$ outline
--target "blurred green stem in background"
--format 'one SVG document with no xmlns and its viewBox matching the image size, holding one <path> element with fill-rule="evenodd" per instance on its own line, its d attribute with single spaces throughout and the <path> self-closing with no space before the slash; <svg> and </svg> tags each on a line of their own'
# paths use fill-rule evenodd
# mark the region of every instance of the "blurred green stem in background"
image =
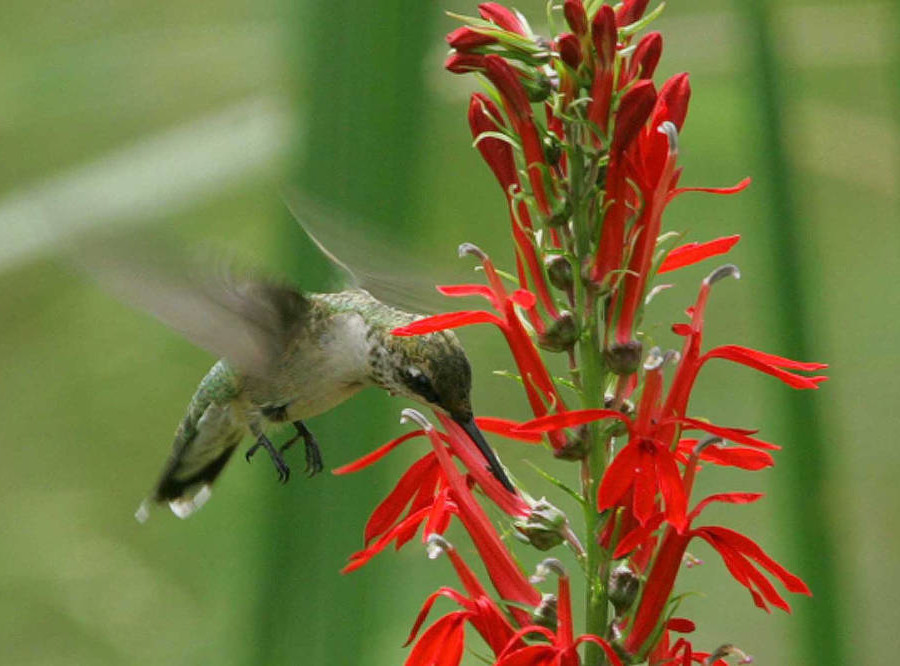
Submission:
<svg viewBox="0 0 900 666">
<path fill-rule="evenodd" d="M 795 553 L 788 561 L 805 563 L 799 572 L 813 591 L 814 599 L 799 602 L 795 610 L 797 625 L 803 633 L 802 652 L 794 662 L 821 665 L 851 663 L 845 659 L 847 624 L 839 617 L 843 596 L 837 572 L 838 553 L 831 530 L 826 478 L 829 469 L 825 421 L 815 395 L 794 391 L 780 397 L 784 449 L 780 453 L 782 474 L 778 475 L 782 528 Z M 803 227 L 792 188 L 793 178 L 786 154 L 784 125 L 785 97 L 772 25 L 773 20 L 772 3 L 766 0 L 736 3 L 737 10 L 746 21 L 750 60 L 746 61 L 753 74 L 752 98 L 757 105 L 751 112 L 760 125 L 756 175 L 769 194 L 765 228 L 775 291 L 770 295 L 773 317 L 770 330 L 782 346 L 777 351 L 789 357 L 804 360 L 820 357 L 812 342 L 815 325 L 809 309 L 812 280 L 803 250 Z"/>
<path fill-rule="evenodd" d="M 351 3 L 307 2 L 294 11 L 295 26 L 289 43 L 298 47 L 291 55 L 302 114 L 304 140 L 288 183 L 315 201 L 384 228 L 386 237 L 416 232 L 409 222 L 412 181 L 418 161 L 424 95 L 423 62 L 430 30 L 425 29 L 438 6 L 413 0 L 385 0 L 372 6 Z M 365 632 L 356 630 L 388 600 L 376 593 L 372 577 L 358 573 L 352 583 L 353 594 L 347 594 L 348 582 L 337 573 L 343 562 L 332 555 L 346 542 L 348 526 L 341 515 L 369 512 L 369 505 L 359 506 L 351 488 L 335 497 L 334 483 L 326 493 L 322 477 L 308 481 L 298 472 L 290 483 L 310 485 L 302 494 L 311 501 L 300 506 L 286 500 L 285 489 L 272 484 L 266 507 L 257 507 L 265 522 L 258 546 L 259 597 L 247 644 L 252 646 L 248 664 L 313 663 L 349 664 L 365 662 L 370 646 L 363 644 Z M 279 241 L 278 263 L 303 284 L 309 249 L 297 225 L 287 224 Z M 346 423 L 340 434 L 319 435 L 350 442 L 368 442 L 367 426 L 384 424 L 390 415 L 369 414 L 365 423 Z M 334 466 L 335 456 L 346 455 L 349 447 L 325 446 L 326 470 Z M 361 535 L 354 532 L 350 540 L 355 544 Z"/>
</svg>

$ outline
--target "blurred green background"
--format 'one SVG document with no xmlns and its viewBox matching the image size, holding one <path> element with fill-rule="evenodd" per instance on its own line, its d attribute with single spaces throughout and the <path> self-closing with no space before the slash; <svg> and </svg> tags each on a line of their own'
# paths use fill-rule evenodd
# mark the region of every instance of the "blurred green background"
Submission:
<svg viewBox="0 0 900 666">
<path fill-rule="evenodd" d="M 213 360 L 161 325 L 75 276 L 53 253 L 69 246 L 69 234 L 111 227 L 233 249 L 314 289 L 328 284 L 324 264 L 310 249 L 280 200 L 285 187 L 297 187 L 376 226 L 388 246 L 433 263 L 437 282 L 463 240 L 478 243 L 508 267 L 511 260 L 502 196 L 472 147 L 464 111 L 472 82 L 442 72 L 443 34 L 456 25 L 442 11 L 475 12 L 474 5 L 389 0 L 374 6 L 282 0 L 113 3 L 83 0 L 61 4 L 6 0 L 0 36 L 6 50 L 0 64 L 0 409 L 3 463 L 0 467 L 0 662 L 7 664 L 400 664 L 407 653 L 401 645 L 424 597 L 440 585 L 457 585 L 446 561 L 429 562 L 416 542 L 347 577 L 337 571 L 360 545 L 365 518 L 421 448 L 405 447 L 377 466 L 352 477 L 297 478 L 280 488 L 267 461 L 233 462 L 204 511 L 185 523 L 160 510 L 142 527 L 131 515 L 158 472 L 191 393 Z M 707 344 L 735 343 L 831 363 L 831 380 L 815 394 L 799 395 L 770 378 L 728 364 L 709 365 L 696 388 L 692 411 L 722 423 L 761 428 L 763 437 L 785 445 L 776 469 L 754 474 L 713 471 L 701 491 L 764 490 L 769 497 L 757 506 L 711 508 L 705 516 L 744 531 L 813 585 L 815 599 L 793 598 L 794 616 L 759 612 L 710 550 L 695 546 L 706 565 L 683 573 L 680 588 L 704 591 L 682 607 L 698 624 L 695 647 L 736 643 L 762 664 L 884 664 L 895 660 L 900 541 L 891 521 L 900 509 L 895 332 L 898 308 L 898 11 L 887 2 L 750 2 L 673 2 L 655 27 L 665 34 L 662 74 L 690 70 L 695 94 L 681 143 L 686 184 L 729 185 L 750 174 L 755 185 L 739 197 L 684 196 L 670 207 L 665 223 L 696 241 L 738 232 L 744 237 L 731 256 L 745 277 L 716 286 L 708 315 Z M 346 463 L 405 430 L 396 421 L 403 403 L 372 390 L 312 422 L 329 468 Z M 479 327 L 461 332 L 475 366 L 477 410 L 484 415 L 526 417 L 517 387 L 490 371 L 513 365 L 496 330 Z M 661 294 L 647 314 L 659 343 L 676 345 L 667 327 L 691 301 L 710 264 L 676 274 L 678 288 Z M 523 460 L 547 461 L 547 453 L 496 440 L 499 453 L 533 494 L 552 493 Z M 518 3 L 539 30 L 545 27 L 543 4 Z"/>
</svg>

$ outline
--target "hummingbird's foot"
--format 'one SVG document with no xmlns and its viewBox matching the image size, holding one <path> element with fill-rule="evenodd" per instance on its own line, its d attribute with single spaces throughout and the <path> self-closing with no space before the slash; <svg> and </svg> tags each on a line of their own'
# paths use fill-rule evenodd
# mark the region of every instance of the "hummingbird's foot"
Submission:
<svg viewBox="0 0 900 666">
<path fill-rule="evenodd" d="M 305 444 L 306 466 L 305 470 L 308 477 L 313 477 L 324 469 L 323 460 L 319 446 L 315 437 L 302 421 L 300 420 L 292 422 L 297 431 L 297 435 L 283 445 L 280 449 L 282 453 L 293 445 L 298 439 L 302 438 Z"/>
<path fill-rule="evenodd" d="M 257 442 L 244 454 L 248 463 L 259 447 L 265 448 L 269 454 L 278 473 L 279 481 L 284 484 L 289 480 L 290 474 L 290 469 L 284 460 L 279 451 L 276 450 L 271 442 L 262 432 L 257 432 Z"/>
</svg>

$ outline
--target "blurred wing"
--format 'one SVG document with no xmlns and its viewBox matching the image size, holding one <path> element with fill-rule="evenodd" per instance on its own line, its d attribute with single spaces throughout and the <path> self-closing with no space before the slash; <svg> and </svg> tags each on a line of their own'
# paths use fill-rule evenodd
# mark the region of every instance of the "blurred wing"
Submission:
<svg viewBox="0 0 900 666">
<path fill-rule="evenodd" d="M 332 262 L 344 278 L 344 285 L 365 289 L 381 301 L 403 310 L 429 314 L 447 310 L 449 302 L 436 291 L 435 285 L 467 281 L 465 271 L 459 263 L 440 263 L 428 262 L 388 242 L 380 242 L 372 234 L 373 225 L 315 201 L 297 190 L 284 195 L 285 202 L 292 215 L 318 249 Z M 451 251 L 448 257 L 456 255 Z"/>
<path fill-rule="evenodd" d="M 72 261 L 110 293 L 129 304 L 148 312 L 196 344 L 219 356 L 226 358 L 247 374 L 266 375 L 308 314 L 311 304 L 299 290 L 270 280 L 251 278 L 236 278 L 230 270 L 205 271 L 176 251 L 158 244 L 128 239 L 107 237 L 76 243 Z"/>
</svg>

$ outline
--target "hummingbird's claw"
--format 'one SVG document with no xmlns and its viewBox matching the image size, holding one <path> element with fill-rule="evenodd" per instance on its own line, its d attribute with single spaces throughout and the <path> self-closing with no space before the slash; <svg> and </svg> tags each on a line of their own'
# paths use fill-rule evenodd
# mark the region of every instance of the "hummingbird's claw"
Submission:
<svg viewBox="0 0 900 666">
<path fill-rule="evenodd" d="M 247 450 L 245 454 L 245 460 L 249 463 L 256 452 L 260 446 L 259 442 Z"/>
<path fill-rule="evenodd" d="M 258 448 L 262 447 L 266 449 L 270 456 L 278 474 L 279 482 L 283 484 L 287 483 L 290 477 L 290 469 L 284 460 L 279 451 L 276 451 L 269 439 L 260 431 L 257 436 L 257 442 L 245 453 L 245 458 L 249 461 Z"/>
<path fill-rule="evenodd" d="M 306 465 L 305 470 L 308 477 L 312 477 L 321 472 L 324 468 L 323 460 L 319 446 L 315 437 L 302 421 L 299 420 L 292 423 L 297 430 L 297 435 L 283 446 L 280 451 L 283 451 L 294 443 L 299 438 L 303 438 L 305 446 Z"/>
</svg>

